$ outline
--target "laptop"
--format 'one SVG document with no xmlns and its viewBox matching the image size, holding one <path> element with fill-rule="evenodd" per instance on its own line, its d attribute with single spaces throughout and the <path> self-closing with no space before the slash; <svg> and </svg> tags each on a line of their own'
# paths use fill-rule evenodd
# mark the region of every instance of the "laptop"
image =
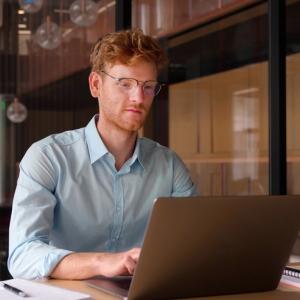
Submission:
<svg viewBox="0 0 300 300">
<path fill-rule="evenodd" d="M 169 299 L 268 291 L 276 288 L 279 282 L 300 228 L 300 196 L 215 196 L 201 197 L 182 198 L 159 198 L 155 200 L 152 212 L 148 224 L 139 260 L 133 276 L 121 276 L 114 278 L 97 277 L 86 281 L 88 285 L 107 292 L 120 298 L 132 300 L 139 299 Z"/>
</svg>

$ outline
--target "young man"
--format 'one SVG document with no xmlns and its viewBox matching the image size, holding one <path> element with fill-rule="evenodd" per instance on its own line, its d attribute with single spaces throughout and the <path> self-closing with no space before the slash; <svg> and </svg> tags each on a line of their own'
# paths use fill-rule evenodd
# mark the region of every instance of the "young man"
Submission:
<svg viewBox="0 0 300 300">
<path fill-rule="evenodd" d="M 132 274 L 137 263 L 147 221 L 154 199 L 161 196 L 189 196 L 198 194 L 184 165 L 174 152 L 148 139 L 138 137 L 137 132 L 142 126 L 155 96 L 161 90 L 161 84 L 157 80 L 158 72 L 165 61 L 164 53 L 156 41 L 139 30 L 133 30 L 108 34 L 94 46 L 91 56 L 92 71 L 89 77 L 89 83 L 92 96 L 98 99 L 99 107 L 99 114 L 92 118 L 87 127 L 50 136 L 32 145 L 20 163 L 20 173 L 14 198 L 10 229 L 8 268 L 14 277 L 33 278 L 49 277 L 67 279 L 82 279 L 98 275 L 112 276 Z"/>
</svg>

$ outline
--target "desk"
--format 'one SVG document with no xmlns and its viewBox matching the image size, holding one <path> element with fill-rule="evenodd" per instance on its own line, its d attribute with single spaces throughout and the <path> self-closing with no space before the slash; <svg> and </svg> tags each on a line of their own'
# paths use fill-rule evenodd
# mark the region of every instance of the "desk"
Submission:
<svg viewBox="0 0 300 300">
<path fill-rule="evenodd" d="M 197 299 L 202 300 L 300 300 L 300 289 L 298 289 L 281 284 L 278 289 L 273 291 L 260 293 L 244 294 L 232 295 L 220 296 L 206 297 L 196 298 L 192 298 L 193 300 Z M 82 281 L 60 280 L 49 280 L 44 283 L 81 292 L 88 294 L 95 300 L 115 300 L 116 298 L 112 296 L 93 288 L 89 287 Z"/>
</svg>

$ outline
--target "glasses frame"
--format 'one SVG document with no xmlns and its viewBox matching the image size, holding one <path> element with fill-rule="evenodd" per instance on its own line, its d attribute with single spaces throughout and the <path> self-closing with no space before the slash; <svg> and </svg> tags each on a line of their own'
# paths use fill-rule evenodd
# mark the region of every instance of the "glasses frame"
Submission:
<svg viewBox="0 0 300 300">
<path fill-rule="evenodd" d="M 166 85 L 166 84 L 158 82 L 159 81 L 152 80 L 144 81 L 140 81 L 134 78 L 120 77 L 122 78 L 115 77 L 109 74 L 105 71 L 104 70 L 100 70 L 100 72 L 104 73 L 106 75 L 117 82 L 119 84 L 123 79 L 132 80 L 136 82 L 136 84 L 135 88 L 139 86 L 141 82 L 142 86 L 143 93 L 147 95 L 147 94 L 144 89 L 146 83 L 151 82 L 155 82 L 159 87 L 156 93 L 153 94 L 153 96 L 154 97 L 158 95 L 162 88 L 162 87 Z M 152 96 L 152 95 L 150 95 L 148 96 Z"/>
</svg>

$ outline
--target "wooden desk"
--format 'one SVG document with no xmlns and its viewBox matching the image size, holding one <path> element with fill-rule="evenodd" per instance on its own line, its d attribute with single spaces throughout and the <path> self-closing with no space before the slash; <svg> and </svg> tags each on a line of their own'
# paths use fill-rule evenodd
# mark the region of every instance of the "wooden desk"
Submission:
<svg viewBox="0 0 300 300">
<path fill-rule="evenodd" d="M 202 300 L 264 300 L 300 300 L 300 289 L 298 289 L 281 284 L 277 290 L 262 293 L 242 294 L 235 295 L 217 296 L 210 297 L 192 298 L 193 300 L 197 299 Z M 117 298 L 112 296 L 93 288 L 89 287 L 82 281 L 57 280 L 49 280 L 42 283 L 45 283 L 72 290 L 82 292 L 88 294 L 95 300 L 112 300 Z"/>
</svg>

